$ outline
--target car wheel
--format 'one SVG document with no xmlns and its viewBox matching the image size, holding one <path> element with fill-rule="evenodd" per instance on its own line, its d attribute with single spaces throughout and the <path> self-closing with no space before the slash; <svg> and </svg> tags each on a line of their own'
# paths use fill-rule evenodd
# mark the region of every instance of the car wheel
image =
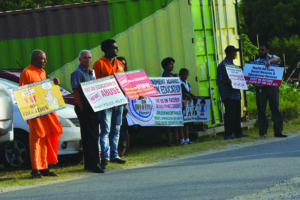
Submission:
<svg viewBox="0 0 300 200">
<path fill-rule="evenodd" d="M 30 156 L 29 141 L 28 134 L 24 132 L 15 132 L 13 142 L 9 143 L 1 154 L 2 154 L 2 160 L 4 164 L 7 169 L 11 169 L 13 170 L 23 168 L 28 168 L 30 165 Z"/>
</svg>

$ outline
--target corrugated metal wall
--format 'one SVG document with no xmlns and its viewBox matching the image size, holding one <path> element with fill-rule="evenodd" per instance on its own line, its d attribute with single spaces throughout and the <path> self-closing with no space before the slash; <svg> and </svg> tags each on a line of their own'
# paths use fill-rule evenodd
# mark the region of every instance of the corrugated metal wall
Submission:
<svg viewBox="0 0 300 200">
<path fill-rule="evenodd" d="M 212 101 L 211 109 L 213 109 L 211 119 L 211 125 L 215 123 L 218 124 L 223 122 L 222 116 L 223 110 L 217 86 L 217 66 L 226 56 L 224 52 L 225 49 L 229 44 L 239 47 L 239 41 L 238 28 L 235 4 L 236 4 L 236 0 L 191 0 L 194 25 L 196 49 L 199 84 L 201 96 L 210 96 Z M 240 66 L 240 56 L 238 55 L 234 62 L 236 65 Z M 242 112 L 245 109 L 244 96 L 243 94 Z"/>
</svg>

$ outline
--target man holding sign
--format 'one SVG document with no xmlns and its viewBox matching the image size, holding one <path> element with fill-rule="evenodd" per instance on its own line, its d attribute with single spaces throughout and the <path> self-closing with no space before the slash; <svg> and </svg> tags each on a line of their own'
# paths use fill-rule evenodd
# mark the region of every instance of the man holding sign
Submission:
<svg viewBox="0 0 300 200">
<path fill-rule="evenodd" d="M 99 156 L 99 143 L 98 145 L 99 137 L 99 112 L 94 112 L 92 108 L 84 94 L 82 87 L 80 83 L 85 82 L 92 80 L 96 80 L 92 69 L 89 68 L 92 63 L 92 56 L 89 50 L 82 50 L 79 55 L 79 60 L 80 64 L 76 70 L 71 74 L 71 84 L 76 102 L 75 111 L 78 117 L 80 124 L 81 135 L 83 148 L 84 158 L 84 169 L 97 173 L 102 173 L 105 171 L 98 165 L 100 161 Z"/>
<path fill-rule="evenodd" d="M 122 121 L 123 105 L 119 106 L 100 111 L 100 127 L 101 131 L 100 135 L 101 157 L 101 167 L 104 168 L 108 163 L 108 151 L 110 147 L 110 161 L 115 163 L 123 164 L 127 161 L 121 160 L 118 154 L 118 145 L 121 125 Z M 95 74 L 97 79 L 102 78 L 109 76 L 114 75 L 114 73 L 124 72 L 124 68 L 123 63 L 115 58 L 118 54 L 118 47 L 115 40 L 111 39 L 107 39 L 101 43 L 101 50 L 106 54 L 94 63 L 93 68 L 95 70 Z"/>
<path fill-rule="evenodd" d="M 31 174 L 33 178 L 41 178 L 44 176 L 58 176 L 58 174 L 48 169 L 48 164 L 58 162 L 57 157 L 58 153 L 59 135 L 63 134 L 63 130 L 61 126 L 57 116 L 55 112 L 54 112 L 35 118 L 27 120 L 27 124 L 29 125 L 29 133 L 30 153 L 32 166 L 32 170 Z M 47 63 L 46 56 L 44 52 L 40 50 L 34 50 L 31 55 L 31 64 L 21 72 L 19 84 L 21 86 L 29 84 L 47 79 L 45 71 L 43 69 Z M 57 86 L 59 84 L 59 80 L 54 78 L 54 82 Z"/>
<path fill-rule="evenodd" d="M 240 51 L 240 49 L 237 49 L 233 46 L 230 45 L 225 48 L 226 57 L 219 65 L 217 69 L 217 82 L 220 95 L 225 107 L 224 121 L 225 133 L 224 138 L 225 140 L 239 138 L 243 137 L 247 137 L 247 135 L 242 134 L 241 121 L 241 94 L 239 89 L 233 89 L 232 84 L 231 78 L 230 80 L 226 71 L 226 65 L 234 65 L 233 61 L 237 55 L 237 51 Z M 231 136 L 234 132 L 235 137 Z"/>
<path fill-rule="evenodd" d="M 274 137 L 287 137 L 287 135 L 282 134 L 283 126 L 283 119 L 279 109 L 280 96 L 279 87 L 271 86 L 254 85 L 256 88 L 256 101 L 258 113 L 259 131 L 260 136 L 266 137 L 268 128 L 268 122 L 265 111 L 266 111 L 267 101 L 269 101 L 269 106 L 272 113 L 273 126 L 274 132 Z M 255 61 L 261 63 L 265 65 L 267 69 L 270 67 L 271 63 L 279 64 L 280 58 L 274 55 L 269 55 L 270 46 L 266 43 L 264 44 L 260 44 L 259 49 L 259 57 L 261 57 Z"/>
</svg>

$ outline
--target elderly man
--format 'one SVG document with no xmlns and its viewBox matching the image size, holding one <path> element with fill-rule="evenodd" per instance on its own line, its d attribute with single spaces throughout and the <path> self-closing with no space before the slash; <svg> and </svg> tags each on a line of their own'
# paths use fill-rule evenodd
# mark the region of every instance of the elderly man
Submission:
<svg viewBox="0 0 300 200">
<path fill-rule="evenodd" d="M 225 48 L 226 57 L 219 65 L 217 69 L 217 82 L 220 95 L 225 107 L 224 121 L 225 131 L 224 140 L 245 137 L 249 136 L 242 134 L 241 121 L 241 94 L 239 89 L 233 89 L 231 85 L 231 81 L 228 76 L 226 69 L 226 65 L 234 65 L 233 61 L 237 55 L 237 51 L 240 51 L 240 49 L 236 49 L 234 46 L 230 45 Z M 234 133 L 235 137 L 232 136 L 232 133 Z"/>
<path fill-rule="evenodd" d="M 269 101 L 269 106 L 272 113 L 273 126 L 274 132 L 274 137 L 286 137 L 288 136 L 282 133 L 283 127 L 283 119 L 281 114 L 279 110 L 280 94 L 279 87 L 269 86 L 254 85 L 256 88 L 256 101 L 258 113 L 259 131 L 260 136 L 266 137 L 268 128 L 268 120 L 266 116 L 266 111 L 267 101 Z M 271 63 L 278 64 L 280 63 L 280 58 L 274 55 L 269 55 L 270 46 L 266 43 L 261 43 L 259 47 L 259 58 L 254 62 L 260 63 L 265 65 L 267 69 L 270 67 Z"/>
<path fill-rule="evenodd" d="M 100 135 L 101 157 L 101 167 L 104 168 L 108 163 L 108 151 L 110 146 L 110 162 L 115 162 L 121 164 L 123 164 L 127 161 L 121 160 L 118 154 L 118 145 L 120 132 L 120 128 L 122 121 L 123 105 L 115 107 L 100 111 L 100 127 L 101 131 Z M 115 40 L 111 39 L 107 39 L 101 43 L 101 50 L 106 54 L 94 63 L 93 68 L 95 70 L 95 74 L 97 79 L 102 78 L 113 75 L 119 72 L 124 72 L 124 67 L 121 61 L 120 61 L 115 58 L 118 53 L 118 47 Z"/>
<path fill-rule="evenodd" d="M 30 151 L 32 167 L 32 171 L 31 174 L 33 178 L 41 178 L 44 176 L 58 176 L 58 174 L 48 169 L 48 164 L 58 162 L 57 158 L 58 152 L 59 137 L 63 132 L 61 125 L 55 112 L 28 120 L 26 121 L 29 126 L 29 135 Z M 40 50 L 34 50 L 31 55 L 31 64 L 21 72 L 19 84 L 20 86 L 40 81 L 46 79 L 46 74 L 43 69 L 47 63 L 46 56 L 44 52 Z M 58 85 L 60 80 L 54 78 L 54 83 Z"/>
<path fill-rule="evenodd" d="M 80 64 L 76 70 L 71 74 L 71 84 L 76 102 L 75 109 L 77 115 L 80 123 L 81 135 L 83 148 L 84 158 L 84 163 L 85 169 L 97 173 L 103 173 L 104 171 L 99 165 L 100 160 L 99 157 L 99 143 L 98 145 L 99 137 L 99 112 L 94 112 L 83 92 L 80 82 L 86 82 L 91 80 L 95 80 L 94 74 L 92 69 L 89 68 L 92 63 L 92 56 L 89 50 L 82 50 L 79 55 L 79 60 Z"/>
</svg>

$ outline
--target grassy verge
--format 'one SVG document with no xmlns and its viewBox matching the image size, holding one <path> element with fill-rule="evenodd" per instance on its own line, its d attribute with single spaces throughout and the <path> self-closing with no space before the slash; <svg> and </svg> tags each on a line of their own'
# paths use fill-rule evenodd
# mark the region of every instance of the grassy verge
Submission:
<svg viewBox="0 0 300 200">
<path fill-rule="evenodd" d="M 107 166 L 107 171 L 119 168 L 132 168 L 152 164 L 164 159 L 167 159 L 179 157 L 187 155 L 193 155 L 210 150 L 222 149 L 231 144 L 239 144 L 249 142 L 253 142 L 257 140 L 264 139 L 273 138 L 273 131 L 271 128 L 268 132 L 268 136 L 264 138 L 259 137 L 257 128 L 252 128 L 248 130 L 244 130 L 244 134 L 250 135 L 250 137 L 240 139 L 224 141 L 221 133 L 215 137 L 211 136 L 203 137 L 193 140 L 194 144 L 190 145 L 168 147 L 161 145 L 156 145 L 149 147 L 136 146 L 128 149 L 128 156 L 125 158 L 128 164 L 122 165 L 111 163 Z M 71 165 L 67 163 L 57 165 L 50 167 L 56 172 L 60 174 L 60 177 L 46 177 L 42 179 L 32 179 L 30 175 L 31 170 L 23 170 L 13 171 L 5 170 L 3 166 L 0 165 L 0 192 L 17 187 L 40 184 L 46 184 L 50 182 L 63 180 L 80 177 L 88 174 L 89 173 L 83 170 L 83 163 L 75 165 Z M 285 133 L 291 133 L 299 131 L 300 118 L 298 119 L 291 120 L 284 125 Z"/>
</svg>

